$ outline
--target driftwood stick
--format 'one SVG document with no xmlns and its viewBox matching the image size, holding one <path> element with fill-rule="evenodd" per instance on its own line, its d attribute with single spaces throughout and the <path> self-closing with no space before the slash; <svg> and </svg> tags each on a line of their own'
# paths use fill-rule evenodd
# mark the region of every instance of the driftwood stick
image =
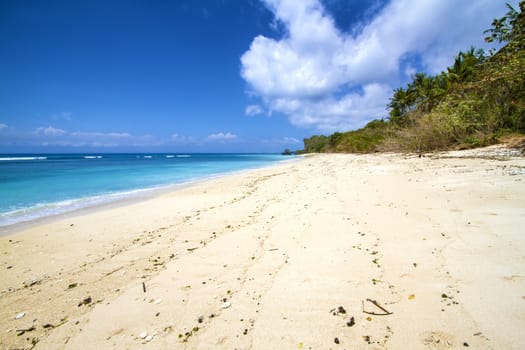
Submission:
<svg viewBox="0 0 525 350">
<path fill-rule="evenodd" d="M 368 299 L 367 300 L 386 313 L 392 314 L 390 313 L 392 312 L 390 312 L 378 304 L 378 302 L 374 300 Z"/>
<path fill-rule="evenodd" d="M 385 316 L 393 314 L 391 313 L 393 312 L 385 313 L 377 313 L 364 310 L 363 309 L 363 313 L 376 316 Z"/>
<path fill-rule="evenodd" d="M 363 313 L 369 314 L 371 315 L 380 316 L 389 315 L 393 314 L 393 313 L 387 310 L 380 305 L 379 304 L 376 300 L 368 299 L 365 300 L 371 303 L 385 313 L 378 313 L 367 311 L 364 308 L 364 301 L 362 301 L 362 309 Z"/>
<path fill-rule="evenodd" d="M 108 276 L 122 269 L 124 267 L 122 266 L 109 272 L 104 275 L 107 276 Z"/>
</svg>

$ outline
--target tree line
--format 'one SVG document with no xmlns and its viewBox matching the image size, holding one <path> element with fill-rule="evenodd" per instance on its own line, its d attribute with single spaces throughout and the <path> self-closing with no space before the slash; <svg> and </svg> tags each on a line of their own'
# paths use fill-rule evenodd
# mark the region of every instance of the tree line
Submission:
<svg viewBox="0 0 525 350">
<path fill-rule="evenodd" d="M 424 151 L 453 148 L 465 148 L 482 146 L 498 142 L 501 137 L 514 133 L 525 134 L 525 1 L 520 1 L 518 10 L 507 3 L 508 11 L 502 18 L 494 19 L 489 30 L 485 31 L 485 40 L 490 43 L 495 42 L 503 44 L 502 48 L 497 51 L 492 49 L 487 52 L 473 47 L 466 51 L 459 52 L 451 65 L 438 75 L 432 76 L 425 73 L 417 73 L 407 85 L 394 90 L 387 107 L 389 111 L 387 119 L 374 120 L 361 129 L 342 133 L 337 132 L 329 136 L 315 135 L 304 140 L 304 152 L 363 152 L 386 151 Z"/>
</svg>

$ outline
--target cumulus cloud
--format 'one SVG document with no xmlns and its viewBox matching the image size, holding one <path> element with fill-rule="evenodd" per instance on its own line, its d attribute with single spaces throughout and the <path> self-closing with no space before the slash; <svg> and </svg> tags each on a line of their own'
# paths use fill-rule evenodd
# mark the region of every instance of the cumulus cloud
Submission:
<svg viewBox="0 0 525 350">
<path fill-rule="evenodd" d="M 193 137 L 189 136 L 180 135 L 176 133 L 175 133 L 171 135 L 170 139 L 172 142 L 185 144 L 186 143 L 191 143 L 195 142 L 195 139 Z"/>
<path fill-rule="evenodd" d="M 387 101 L 391 93 L 391 88 L 387 85 L 371 83 L 363 86 L 362 91 L 353 93 L 349 93 L 341 97 L 330 96 L 320 99 L 312 99 L 290 98 L 285 97 L 273 99 L 270 103 L 270 107 L 274 110 L 282 112 L 288 115 L 291 123 L 298 126 L 310 128 L 316 128 L 323 131 L 344 130 L 361 125 L 374 118 L 381 118 L 385 112 L 384 104 L 378 103 L 378 101 Z"/>
<path fill-rule="evenodd" d="M 51 119 L 56 120 L 60 120 L 71 121 L 72 119 L 72 113 L 70 112 L 60 112 L 62 113 L 53 114 L 51 117 Z"/>
<path fill-rule="evenodd" d="M 47 126 L 49 127 L 40 127 L 36 129 L 33 133 L 33 134 L 53 137 L 61 136 L 68 133 L 64 130 L 63 129 L 55 128 L 51 126 Z"/>
<path fill-rule="evenodd" d="M 301 143 L 301 141 L 295 138 L 291 137 L 283 137 L 282 140 L 283 143 L 288 144 L 296 144 Z"/>
<path fill-rule="evenodd" d="M 426 72 L 437 73 L 450 65 L 454 56 L 458 51 L 467 49 L 473 44 L 479 47 L 483 45 L 482 31 L 487 28 L 495 14 L 505 12 L 504 4 L 491 0 L 479 0 L 460 7 L 456 0 L 393 0 L 366 24 L 351 33 L 344 32 L 338 29 L 332 17 L 328 14 L 319 0 L 263 0 L 274 14 L 275 18 L 285 28 L 285 33 L 281 39 L 268 38 L 261 35 L 254 38 L 249 49 L 241 57 L 241 75 L 249 85 L 255 95 L 259 96 L 269 110 L 284 113 L 294 125 L 329 131 L 349 129 L 362 126 L 366 121 L 387 115 L 385 107 L 393 89 L 403 83 L 414 70 L 409 58 L 417 58 L 418 63 Z"/>
<path fill-rule="evenodd" d="M 245 114 L 249 116 L 253 116 L 261 114 L 264 112 L 261 106 L 259 105 L 248 105 L 245 110 Z"/>
<path fill-rule="evenodd" d="M 31 137 L 27 138 L 28 135 L 18 135 L 19 143 L 31 145 L 33 144 L 49 146 L 84 147 L 107 147 L 132 146 L 154 146 L 166 144 L 166 140 L 162 140 L 157 137 L 150 135 L 135 135 L 123 132 L 89 132 L 79 131 L 69 132 L 65 130 L 50 126 L 48 127 L 40 127 L 36 129 L 31 133 Z"/>
<path fill-rule="evenodd" d="M 266 139 L 261 140 L 258 142 L 267 143 L 265 144 L 280 145 L 278 146 L 285 145 L 293 145 L 302 143 L 303 142 L 297 139 L 298 138 L 290 137 L 286 137 L 285 135 L 285 137 Z"/>
<path fill-rule="evenodd" d="M 1 123 L 0 124 L 0 130 L 7 129 L 8 127 L 8 125 Z"/>
<path fill-rule="evenodd" d="M 72 132 L 71 136 L 80 138 L 97 139 L 105 138 L 116 139 L 126 139 L 131 137 L 131 134 L 127 133 L 122 133 L 112 132 L 108 133 L 94 132 Z"/>
<path fill-rule="evenodd" d="M 108 132 L 110 133 L 96 132 L 72 132 L 69 139 L 66 141 L 67 145 L 75 146 L 77 147 L 84 146 L 107 147 L 112 147 L 124 145 L 134 145 L 138 143 L 142 144 L 142 142 L 136 142 L 139 140 L 128 133 Z"/>
<path fill-rule="evenodd" d="M 221 132 L 217 133 L 208 135 L 207 139 L 211 141 L 229 141 L 233 140 L 237 138 L 237 135 L 234 134 L 229 132 L 225 133 Z"/>
</svg>

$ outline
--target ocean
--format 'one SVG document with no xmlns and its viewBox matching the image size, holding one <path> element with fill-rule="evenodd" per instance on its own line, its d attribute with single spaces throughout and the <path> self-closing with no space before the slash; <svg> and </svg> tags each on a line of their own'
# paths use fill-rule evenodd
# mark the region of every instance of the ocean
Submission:
<svg viewBox="0 0 525 350">
<path fill-rule="evenodd" d="M 68 212 L 75 210 L 151 193 L 155 190 L 214 177 L 238 171 L 263 167 L 290 159 L 290 157 L 274 154 L 46 154 L 18 155 L 0 154 L 0 228 L 19 223 Z"/>
</svg>

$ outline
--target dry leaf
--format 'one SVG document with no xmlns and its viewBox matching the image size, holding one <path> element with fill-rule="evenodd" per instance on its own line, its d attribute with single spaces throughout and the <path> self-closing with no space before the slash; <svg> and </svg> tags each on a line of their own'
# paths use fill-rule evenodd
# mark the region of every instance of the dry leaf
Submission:
<svg viewBox="0 0 525 350">
<path fill-rule="evenodd" d="M 408 297 L 408 300 L 412 300 L 416 297 L 415 296 L 414 294 L 410 294 Z"/>
</svg>

